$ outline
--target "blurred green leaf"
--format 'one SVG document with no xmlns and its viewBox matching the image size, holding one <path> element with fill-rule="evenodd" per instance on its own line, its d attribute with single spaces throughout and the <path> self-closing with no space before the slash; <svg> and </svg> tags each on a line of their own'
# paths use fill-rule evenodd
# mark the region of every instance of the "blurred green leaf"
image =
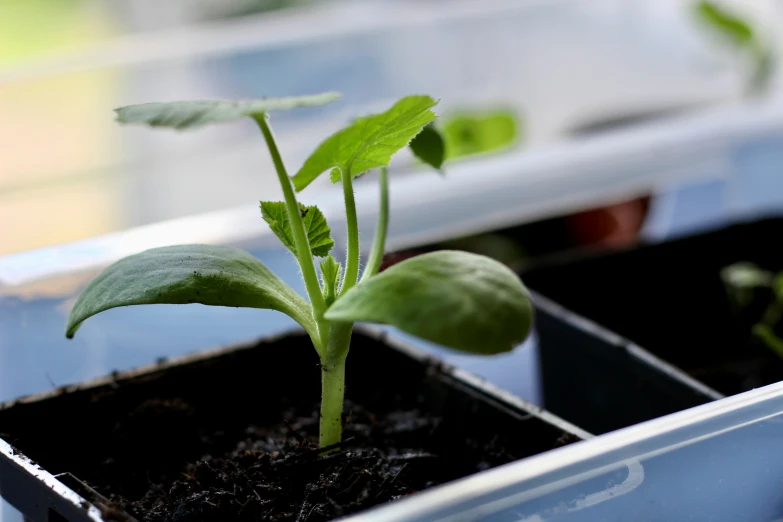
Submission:
<svg viewBox="0 0 783 522">
<path fill-rule="evenodd" d="M 497 110 L 499 111 L 462 112 L 443 119 L 442 127 L 446 145 L 446 160 L 450 159 L 495 151 L 513 145 L 519 135 L 519 125 L 516 114 L 508 110 Z"/>
<path fill-rule="evenodd" d="M 738 16 L 730 12 L 714 2 L 708 0 L 704 0 L 697 3 L 695 11 L 699 19 L 733 42 L 736 46 L 745 46 L 751 43 L 754 39 L 754 32 L 750 24 Z"/>
<path fill-rule="evenodd" d="M 319 106 L 333 102 L 341 97 L 340 93 L 329 92 L 315 95 L 292 97 L 234 101 L 208 100 L 161 102 L 132 105 L 115 109 L 118 122 L 128 124 L 141 124 L 153 127 L 166 127 L 180 130 L 196 128 L 210 124 L 229 122 L 245 117 L 259 117 L 270 111 L 290 110 L 295 108 Z"/>
</svg>

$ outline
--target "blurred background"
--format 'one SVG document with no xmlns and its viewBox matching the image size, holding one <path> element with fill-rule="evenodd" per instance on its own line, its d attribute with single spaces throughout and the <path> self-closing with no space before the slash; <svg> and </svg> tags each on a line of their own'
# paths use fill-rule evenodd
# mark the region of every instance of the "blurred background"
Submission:
<svg viewBox="0 0 783 522">
<path fill-rule="evenodd" d="M 234 207 L 277 196 L 279 191 L 256 128 L 249 122 L 180 135 L 116 126 L 111 109 L 125 104 L 192 98 L 241 98 L 340 91 L 346 95 L 340 103 L 319 109 L 275 115 L 274 123 L 291 170 L 324 136 L 358 113 L 376 109 L 400 95 L 421 91 L 442 99 L 439 114 L 457 119 L 463 111 L 502 111 L 513 116 L 515 126 L 501 152 L 512 153 L 641 125 L 655 120 L 776 95 L 781 81 L 773 63 L 759 75 L 759 62 L 737 34 L 708 27 L 693 0 L 485 0 L 103 0 L 0 0 L 0 255 L 72 241 L 163 220 Z M 649 200 L 644 198 L 582 213 L 570 225 L 575 242 L 624 241 L 634 237 L 648 213 Z M 751 25 L 754 37 L 773 57 L 782 44 L 773 36 L 783 20 L 783 4 L 772 0 L 721 1 Z M 331 190 L 326 182 L 312 190 Z"/>
</svg>

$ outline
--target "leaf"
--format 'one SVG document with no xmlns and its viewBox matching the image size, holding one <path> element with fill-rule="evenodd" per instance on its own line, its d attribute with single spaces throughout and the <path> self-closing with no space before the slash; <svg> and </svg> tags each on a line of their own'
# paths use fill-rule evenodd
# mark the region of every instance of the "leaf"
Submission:
<svg viewBox="0 0 783 522">
<path fill-rule="evenodd" d="M 773 328 L 765 324 L 760 323 L 753 326 L 752 333 L 762 340 L 762 342 L 770 349 L 783 359 L 783 340 L 776 335 Z"/>
<path fill-rule="evenodd" d="M 296 320 L 309 332 L 317 332 L 309 304 L 252 255 L 233 247 L 210 245 L 183 245 L 151 249 L 125 258 L 113 264 L 88 284 L 77 300 L 68 317 L 66 336 L 71 338 L 84 320 L 100 312 L 118 307 L 147 304 L 175 304 L 200 303 L 205 305 L 273 309 L 283 312 Z"/>
<path fill-rule="evenodd" d="M 353 178 L 371 169 L 388 165 L 393 154 L 407 145 L 425 126 L 437 117 L 430 109 L 438 103 L 432 97 L 415 95 L 402 98 L 385 112 L 357 119 L 350 125 L 327 138 L 306 161 L 302 167 L 292 179 L 297 191 L 301 191 L 326 170 L 330 170 L 332 183 L 339 181 L 341 171 L 348 172 Z"/>
<path fill-rule="evenodd" d="M 306 206 L 300 203 L 300 211 L 312 254 L 317 257 L 324 257 L 328 255 L 334 245 L 330 229 L 325 218 L 320 210 L 315 206 Z M 282 242 L 293 254 L 297 255 L 294 239 L 285 202 L 260 202 L 261 210 L 263 219 L 267 222 L 272 230 Z"/>
<path fill-rule="evenodd" d="M 704 22 L 732 41 L 736 46 L 744 46 L 750 44 L 754 39 L 754 32 L 752 28 L 747 22 L 716 4 L 715 2 L 705 0 L 700 2 L 696 6 L 696 15 Z"/>
<path fill-rule="evenodd" d="M 229 122 L 245 117 L 260 116 L 270 111 L 288 110 L 300 107 L 312 107 L 330 103 L 342 97 L 339 93 L 329 92 L 315 95 L 279 98 L 266 98 L 251 100 L 225 101 L 221 100 L 204 100 L 149 103 L 128 106 L 115 109 L 118 122 L 128 124 L 141 124 L 153 127 L 166 127 L 180 130 L 196 128 L 210 124 Z"/>
<path fill-rule="evenodd" d="M 738 262 L 723 268 L 720 273 L 721 278 L 723 282 L 729 299 L 732 305 L 741 311 L 751 306 L 757 294 L 756 290 L 760 288 L 767 288 L 772 287 L 776 277 L 770 272 L 760 268 L 755 264 L 748 262 Z"/>
<path fill-rule="evenodd" d="M 486 112 L 465 112 L 454 115 L 445 121 L 443 125 L 443 133 L 446 145 L 446 158 L 450 159 L 495 151 L 512 145 L 519 135 L 517 116 L 513 112 L 506 110 Z"/>
<path fill-rule="evenodd" d="M 533 309 L 528 292 L 518 277 L 507 267 L 487 257 L 460 251 L 443 250 L 410 258 L 359 284 L 338 298 L 325 314 L 325 318 L 336 321 L 365 321 L 392 325 L 402 330 L 432 342 L 468 352 L 491 354 L 508 351 L 525 339 L 530 331 L 533 317 Z"/>
<path fill-rule="evenodd" d="M 445 143 L 443 137 L 438 130 L 435 129 L 432 122 L 424 127 L 420 133 L 414 137 L 409 146 L 414 155 L 432 167 L 439 170 L 441 168 L 445 158 Z"/>
<path fill-rule="evenodd" d="M 332 256 L 330 255 L 320 263 L 323 293 L 327 306 L 331 305 L 334 301 L 337 294 L 337 289 L 339 285 L 341 270 L 341 264 Z"/>
<path fill-rule="evenodd" d="M 777 71 L 777 59 L 772 49 L 760 47 L 754 52 L 754 69 L 749 82 L 749 86 L 752 93 L 762 93 L 767 90 L 770 82 Z"/>
<path fill-rule="evenodd" d="M 722 269 L 721 273 L 721 277 L 725 284 L 738 288 L 768 287 L 772 285 L 774 276 L 771 272 L 760 268 L 755 264 L 748 262 L 738 262 Z"/>
</svg>

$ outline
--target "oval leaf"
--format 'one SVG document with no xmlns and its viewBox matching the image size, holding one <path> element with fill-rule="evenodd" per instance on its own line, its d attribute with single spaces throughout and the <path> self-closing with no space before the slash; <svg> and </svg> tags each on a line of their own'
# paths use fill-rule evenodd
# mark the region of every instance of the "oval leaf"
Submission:
<svg viewBox="0 0 783 522">
<path fill-rule="evenodd" d="M 757 287 L 768 287 L 772 286 L 775 275 L 771 272 L 765 270 L 750 262 L 739 262 L 723 268 L 720 273 L 724 284 L 740 289 L 751 289 Z"/>
<path fill-rule="evenodd" d="M 250 254 L 232 247 L 212 245 L 184 245 L 157 248 L 124 258 L 110 266 L 90 283 L 78 298 L 69 315 L 65 334 L 70 339 L 84 320 L 100 312 L 118 307 L 147 304 L 175 304 L 198 303 L 207 305 L 275 309 L 292 317 L 309 332 L 316 331 L 308 303 L 303 298 L 271 272 L 266 266 Z"/>
<path fill-rule="evenodd" d="M 348 172 L 354 177 L 374 168 L 388 166 L 393 154 L 403 148 L 421 131 L 423 127 L 435 119 L 436 115 L 430 109 L 438 102 L 428 96 L 412 95 L 401 99 L 385 112 L 356 119 L 352 124 L 327 138 L 306 161 L 302 167 L 292 179 L 297 191 L 301 191 L 325 171 L 330 170 L 332 183 L 339 181 L 341 171 Z"/>
<path fill-rule="evenodd" d="M 210 124 L 228 122 L 245 117 L 259 116 L 271 111 L 289 110 L 294 108 L 318 106 L 330 103 L 340 98 L 341 94 L 334 92 L 305 96 L 232 101 L 214 100 L 203 100 L 150 103 L 128 106 L 115 109 L 118 122 L 128 124 L 141 124 L 156 127 L 166 127 L 181 130 L 194 128 Z"/>
<path fill-rule="evenodd" d="M 516 274 L 503 265 L 487 257 L 465 252 L 446 250 L 425 254 L 406 260 L 359 284 L 337 299 L 325 314 L 326 319 L 338 321 L 363 321 L 388 324 L 429 341 L 468 352 L 491 354 L 509 351 L 524 340 L 530 331 L 533 317 L 533 308 L 528 292 Z"/>
<path fill-rule="evenodd" d="M 516 114 L 510 110 L 501 109 L 494 111 L 472 112 L 462 112 L 447 119 L 443 124 L 443 133 L 446 146 L 446 158 L 451 159 L 496 151 L 510 146 L 518 139 L 519 129 L 519 123 Z"/>
</svg>

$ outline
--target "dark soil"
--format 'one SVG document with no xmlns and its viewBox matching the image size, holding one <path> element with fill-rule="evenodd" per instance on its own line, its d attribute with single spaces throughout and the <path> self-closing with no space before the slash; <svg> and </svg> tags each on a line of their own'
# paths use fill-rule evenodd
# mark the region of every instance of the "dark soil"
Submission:
<svg viewBox="0 0 783 522">
<path fill-rule="evenodd" d="M 356 336 L 349 361 L 344 442 L 340 448 L 325 455 L 317 448 L 319 371 L 305 338 L 297 336 L 275 343 L 128 379 L 121 376 L 110 385 L 66 394 L 33 404 L 22 404 L 0 412 L 0 431 L 7 431 L 25 453 L 55 473 L 67 470 L 109 499 L 104 515 L 120 521 L 122 509 L 142 522 L 173 521 L 328 521 L 439 484 L 571 442 L 577 439 L 534 416 L 480 397 L 476 391 L 450 376 L 449 369 L 430 363 L 423 364 L 366 337 Z M 54 439 L 41 432 L 41 421 L 63 428 Z M 296 371 L 293 359 L 304 369 Z M 271 369 L 262 372 L 262 361 Z"/>
<path fill-rule="evenodd" d="M 488 441 L 457 440 L 458 434 L 441 429 L 442 419 L 429 417 L 416 410 L 388 412 L 378 417 L 354 404 L 348 404 L 351 413 L 344 435 L 349 440 L 337 451 L 322 456 L 317 446 L 318 416 L 316 410 L 303 417 L 290 410 L 285 417 L 289 420 L 267 427 L 249 426 L 232 449 L 201 458 L 182 467 L 179 474 L 158 476 L 138 500 L 128 501 L 118 495 L 115 499 L 132 515 L 142 521 L 258 521 L 262 520 L 319 521 L 329 520 L 414 493 L 419 490 L 514 460 L 501 437 Z M 147 404 L 150 423 L 166 420 L 168 407 L 152 402 Z M 116 474 L 122 466 L 113 461 L 105 464 L 104 473 Z M 173 413 L 175 417 L 186 410 L 184 404 L 177 404 Z M 102 484 L 93 484 L 100 492 Z M 210 446 L 207 435 L 205 449 Z"/>
</svg>

